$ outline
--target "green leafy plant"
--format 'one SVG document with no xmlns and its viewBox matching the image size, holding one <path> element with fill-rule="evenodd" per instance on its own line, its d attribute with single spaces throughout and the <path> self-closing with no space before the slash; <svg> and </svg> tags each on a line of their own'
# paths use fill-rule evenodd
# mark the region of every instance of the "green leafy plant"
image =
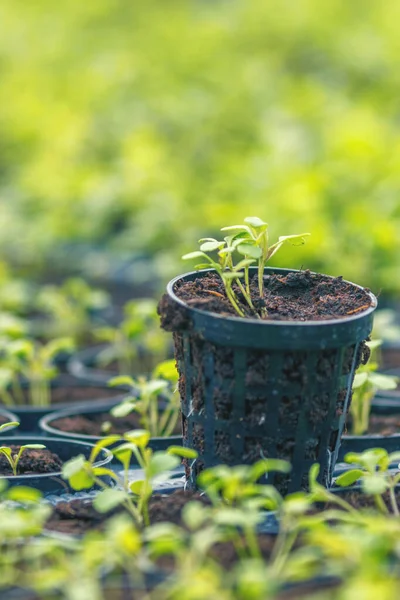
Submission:
<svg viewBox="0 0 400 600">
<path fill-rule="evenodd" d="M 138 525 L 149 525 L 148 503 L 153 491 L 154 482 L 162 480 L 168 477 L 170 471 L 174 469 L 180 464 L 181 458 L 192 459 L 197 458 L 197 453 L 190 449 L 177 446 L 170 446 L 167 451 L 154 452 L 148 445 L 150 438 L 150 433 L 139 429 L 127 433 L 122 436 L 112 435 L 99 441 L 92 450 L 88 460 L 82 455 L 70 460 L 63 465 L 63 477 L 68 480 L 72 488 L 76 490 L 88 489 L 97 484 L 103 491 L 96 496 L 94 506 L 100 512 L 107 512 L 120 505 L 124 507 Z M 112 450 L 113 456 L 123 465 L 123 474 L 121 478 L 115 472 L 107 468 L 93 466 L 102 449 L 116 444 L 120 444 Z M 133 457 L 143 472 L 143 478 L 138 480 L 130 481 L 129 469 Z M 109 486 L 100 478 L 105 475 L 120 485 L 122 489 L 114 489 Z"/>
<path fill-rule="evenodd" d="M 177 388 L 178 375 L 174 359 L 159 364 L 154 371 L 154 379 L 148 379 L 144 377 L 133 378 L 128 376 L 120 376 L 111 379 L 108 384 L 112 386 L 128 386 L 136 395 L 126 397 L 121 403 L 111 409 L 111 414 L 115 417 L 124 417 L 132 412 L 136 412 L 140 418 L 140 426 L 151 433 L 151 437 L 167 437 L 172 434 L 176 426 L 180 413 L 180 400 Z"/>
<path fill-rule="evenodd" d="M 262 459 L 250 466 L 244 465 L 229 467 L 225 465 L 221 465 L 202 471 L 197 478 L 198 485 L 204 490 L 215 506 L 222 504 L 233 506 L 240 506 L 244 504 L 250 499 L 257 497 L 262 501 L 263 508 L 271 510 L 277 508 L 283 500 L 275 487 L 266 483 L 260 483 L 260 479 L 264 478 L 269 472 L 289 473 L 292 467 L 287 461 L 276 459 Z"/>
<path fill-rule="evenodd" d="M 3 403 L 10 406 L 28 403 L 37 406 L 49 406 L 51 402 L 50 383 L 58 375 L 58 370 L 54 363 L 55 358 L 61 351 L 72 351 L 74 346 L 72 338 L 61 338 L 52 340 L 46 344 L 42 344 L 29 339 L 22 339 L 4 342 L 0 350 L 0 397 Z M 27 401 L 21 385 L 23 380 L 28 388 Z"/>
<path fill-rule="evenodd" d="M 374 340 L 367 343 L 372 352 L 371 357 L 367 364 L 360 366 L 354 378 L 352 400 L 350 408 L 351 418 L 351 433 L 354 435 L 362 435 L 368 431 L 372 399 L 378 390 L 395 390 L 398 384 L 399 378 L 376 372 L 378 368 L 378 364 L 374 357 L 374 351 L 383 343 L 379 340 Z"/>
<path fill-rule="evenodd" d="M 157 303 L 152 299 L 142 299 L 128 302 L 124 307 L 124 318 L 118 326 L 107 326 L 96 328 L 93 333 L 97 339 L 106 343 L 106 348 L 100 352 L 97 358 L 97 364 L 104 367 L 115 361 L 118 365 L 118 371 L 120 375 L 129 375 L 135 371 L 142 372 L 151 371 L 155 361 L 167 357 L 169 338 L 161 329 L 159 325 L 159 318 L 157 314 Z"/>
<path fill-rule="evenodd" d="M 285 243 L 289 243 L 293 245 L 301 245 L 305 243 L 305 237 L 310 235 L 310 233 L 305 233 L 286 236 L 280 236 L 277 243 L 269 245 L 268 230 L 268 224 L 257 217 L 248 217 L 244 219 L 244 225 L 236 225 L 222 228 L 222 231 L 227 231 L 238 230 L 239 232 L 234 239 L 240 240 L 237 249 L 239 253 L 245 256 L 252 256 L 258 259 L 258 281 L 260 298 L 262 298 L 264 293 L 264 284 L 263 277 L 265 265 Z"/>
<path fill-rule="evenodd" d="M 19 450 L 16 454 L 11 447 L 5 446 L 0 446 L 0 453 L 4 455 L 11 467 L 14 476 L 18 476 L 18 465 L 22 455 L 26 449 L 43 449 L 47 446 L 40 444 L 26 444 L 20 446 Z M 8 422 L 0 426 L 0 431 L 1 431 L 11 426 L 19 426 L 19 422 Z"/>
<path fill-rule="evenodd" d="M 389 510 L 386 504 L 383 496 L 388 492 L 390 508 L 394 515 L 400 516 L 399 505 L 396 498 L 396 487 L 400 481 L 400 473 L 396 472 L 390 471 L 389 467 L 394 463 L 399 463 L 400 459 L 400 452 L 388 453 L 385 449 L 379 448 L 374 448 L 361 453 L 348 453 L 345 457 L 345 462 L 356 466 L 355 468 L 348 471 L 336 478 L 336 484 L 340 486 L 348 486 L 359 481 L 363 492 L 373 497 L 377 508 L 384 514 L 388 514 Z"/>
<path fill-rule="evenodd" d="M 50 322 L 44 325 L 38 321 L 40 335 L 47 337 L 56 337 L 67 336 L 72 337 L 77 345 L 85 341 L 93 326 L 93 315 L 109 306 L 110 298 L 105 291 L 91 288 L 82 278 L 68 278 L 61 286 L 49 285 L 43 286 L 39 293 L 37 301 L 37 308 L 42 311 L 50 317 Z M 32 326 L 35 333 L 35 321 Z"/>
<path fill-rule="evenodd" d="M 275 244 L 269 246 L 268 235 L 268 224 L 257 217 L 247 217 L 244 221 L 244 225 L 236 225 L 222 228 L 222 231 L 237 231 L 237 233 L 226 237 L 221 241 L 211 238 L 203 238 L 199 240 L 200 250 L 183 255 L 183 260 L 202 259 L 202 262 L 194 266 L 198 270 L 212 267 L 222 279 L 227 297 L 239 316 L 244 317 L 245 313 L 239 305 L 238 299 L 233 286 L 233 282 L 237 285 L 251 311 L 253 316 L 261 317 L 254 306 L 251 295 L 249 267 L 257 262 L 258 266 L 258 278 L 259 296 L 262 300 L 264 293 L 264 268 L 269 259 L 287 242 L 295 245 L 304 244 L 307 233 L 288 236 L 281 236 Z M 233 257 L 237 252 L 241 257 L 238 263 L 234 263 Z M 218 259 L 214 260 L 208 253 L 217 252 Z M 263 306 L 260 311 L 262 316 L 267 314 Z M 244 285 L 240 280 L 244 277 Z"/>
</svg>

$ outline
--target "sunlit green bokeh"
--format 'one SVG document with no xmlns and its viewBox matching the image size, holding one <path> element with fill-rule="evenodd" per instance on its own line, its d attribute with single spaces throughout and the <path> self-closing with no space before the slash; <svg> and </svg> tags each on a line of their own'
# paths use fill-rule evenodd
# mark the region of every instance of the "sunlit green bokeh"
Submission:
<svg viewBox="0 0 400 600">
<path fill-rule="evenodd" d="M 279 235 L 309 231 L 313 234 L 305 247 L 284 249 L 273 262 L 282 266 L 307 267 L 350 279 L 388 293 L 400 290 L 399 264 L 400 250 L 400 71 L 399 0 L 342 1 L 338 0 L 92 0 L 31 1 L 7 0 L 0 5 L 0 252 L 22 264 L 51 255 L 55 247 L 71 241 L 89 241 L 110 247 L 153 255 L 165 278 L 189 268 L 180 262 L 180 254 L 196 248 L 199 236 L 218 234 L 218 229 L 255 213 L 269 222 L 273 241 Z"/>
</svg>

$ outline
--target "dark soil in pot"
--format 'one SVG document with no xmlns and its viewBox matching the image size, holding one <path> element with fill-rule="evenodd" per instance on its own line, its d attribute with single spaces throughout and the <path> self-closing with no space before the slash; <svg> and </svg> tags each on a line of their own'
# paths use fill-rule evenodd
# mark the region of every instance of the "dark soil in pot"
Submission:
<svg viewBox="0 0 400 600">
<path fill-rule="evenodd" d="M 140 428 L 143 428 L 141 424 L 140 417 L 138 413 L 133 412 L 125 417 L 114 417 L 109 413 L 105 412 L 83 415 L 85 414 L 60 418 L 50 422 L 51 427 L 62 431 L 66 433 L 75 433 L 99 437 L 111 434 L 118 434 L 122 435 L 128 431 Z M 178 435 L 180 432 L 180 424 L 178 423 L 172 435 Z M 102 426 L 105 424 L 111 424 L 105 431 Z"/>
<path fill-rule="evenodd" d="M 11 409 L 17 414 L 17 419 L 20 423 L 20 431 L 27 432 L 34 432 L 38 431 L 38 423 L 39 419 L 48 413 L 58 409 L 63 409 L 70 408 L 71 405 L 79 405 L 108 406 L 111 400 L 115 399 L 115 401 L 122 400 L 124 392 L 124 388 L 107 388 L 106 385 L 100 383 L 94 384 L 83 380 L 77 379 L 69 375 L 61 375 L 51 382 L 50 398 L 51 402 L 49 405 L 35 405 L 30 403 L 29 391 L 26 382 L 22 382 L 22 390 L 25 404 L 19 403 L 15 404 Z"/>
<path fill-rule="evenodd" d="M 340 318 L 368 309 L 371 304 L 371 300 L 369 296 L 364 290 L 344 281 L 341 277 L 333 278 L 307 271 L 299 271 L 283 276 L 275 274 L 264 276 L 264 295 L 262 299 L 259 298 L 257 277 L 253 277 L 250 284 L 252 299 L 254 305 L 258 311 L 267 310 L 266 320 L 285 320 L 310 321 Z M 237 316 L 237 314 L 226 296 L 224 287 L 220 277 L 214 273 L 202 278 L 176 285 L 175 291 L 178 297 L 191 307 L 220 314 Z M 239 306 L 247 316 L 254 317 L 248 305 L 241 294 L 238 287 L 234 285 L 239 301 Z"/>
<path fill-rule="evenodd" d="M 307 488 L 309 466 L 317 460 L 321 465 L 321 483 L 330 484 L 345 416 L 349 408 L 351 384 L 356 367 L 367 359 L 368 350 L 363 343 L 370 333 L 376 300 L 368 291 L 342 280 L 304 271 L 300 272 L 278 269 L 266 269 L 265 292 L 262 302 L 257 300 L 258 289 L 256 278 L 252 279 L 253 302 L 259 309 L 266 308 L 268 312 L 266 319 L 233 318 L 236 314 L 225 296 L 219 277 L 212 271 L 186 274 L 171 281 L 159 305 L 162 327 L 174 333 L 175 352 L 180 376 L 179 386 L 183 407 L 183 443 L 199 451 L 199 458 L 194 465 L 187 465 L 186 475 L 194 487 L 197 473 L 215 464 L 250 464 L 263 457 L 278 457 L 290 461 L 293 465 L 291 476 L 271 475 L 268 480 L 285 493 Z M 252 316 L 241 299 L 241 307 L 248 317 Z"/>
<path fill-rule="evenodd" d="M 53 387 L 51 391 L 51 406 L 55 405 L 56 406 L 61 404 L 86 403 L 92 400 L 109 400 L 113 398 L 116 398 L 121 395 L 121 391 L 117 391 L 116 389 L 108 389 L 105 387 L 91 385 L 89 386 L 80 385 L 72 387 Z M 29 395 L 27 390 L 23 390 L 24 393 L 25 405 L 29 405 Z M 17 404 L 15 408 L 19 408 Z"/>
<path fill-rule="evenodd" d="M 59 472 L 62 468 L 63 462 L 57 454 L 45 449 L 25 449 L 18 463 L 18 475 L 27 475 L 48 473 Z M 0 476 L 7 476 L 12 475 L 12 470 L 10 465 L 6 458 L 3 454 L 0 454 Z M 13 454 L 17 454 L 20 449 L 20 446 L 14 445 L 9 446 L 12 450 Z"/>
</svg>

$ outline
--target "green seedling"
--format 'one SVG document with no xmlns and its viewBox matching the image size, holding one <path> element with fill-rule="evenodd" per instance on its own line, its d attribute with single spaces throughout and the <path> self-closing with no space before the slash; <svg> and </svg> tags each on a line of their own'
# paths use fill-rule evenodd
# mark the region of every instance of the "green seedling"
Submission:
<svg viewBox="0 0 400 600">
<path fill-rule="evenodd" d="M 63 477 L 68 480 L 71 487 L 76 490 L 89 489 L 95 485 L 99 486 L 103 491 L 98 494 L 94 502 L 95 508 L 100 512 L 107 512 L 121 505 L 125 508 L 132 517 L 137 525 L 149 524 L 148 504 L 153 491 L 154 482 L 168 478 L 170 471 L 176 468 L 180 463 L 182 458 L 193 459 L 197 458 L 197 453 L 190 449 L 177 446 L 170 446 L 166 452 L 154 452 L 148 445 L 150 438 L 150 433 L 144 430 L 135 430 L 122 435 L 112 435 L 99 441 L 92 450 L 89 460 L 82 455 L 63 464 Z M 117 443 L 121 444 L 112 450 L 114 456 L 123 466 L 123 477 L 118 476 L 115 472 L 108 468 L 95 466 L 95 462 L 102 449 L 115 445 Z M 131 481 L 129 470 L 133 458 L 143 473 L 143 479 Z M 113 489 L 100 478 L 106 475 L 119 485 L 121 489 Z"/>
<path fill-rule="evenodd" d="M 246 315 L 239 306 L 236 294 L 232 287 L 234 282 L 239 283 L 241 278 L 245 277 L 245 269 L 255 262 L 252 260 L 244 259 L 234 266 L 232 255 L 236 247 L 231 236 L 220 242 L 211 238 L 204 238 L 199 240 L 200 246 L 200 250 L 186 254 L 181 258 L 188 260 L 199 258 L 204 261 L 195 266 L 196 270 L 208 268 L 213 268 L 221 278 L 224 286 L 227 297 L 235 310 L 242 318 Z M 216 261 L 206 253 L 218 250 L 218 261 Z M 245 290 L 244 295 L 250 307 L 254 310 L 250 296 Z M 240 288 L 243 294 L 244 287 L 241 283 Z"/>
<path fill-rule="evenodd" d="M 118 365 L 118 371 L 120 375 L 129 375 L 135 371 L 135 362 L 138 372 L 147 372 L 152 370 L 150 365 L 158 357 L 164 358 L 167 354 L 169 338 L 159 327 L 159 318 L 157 314 L 157 303 L 152 299 L 142 299 L 128 302 L 124 307 L 124 320 L 116 327 L 108 326 L 97 328 L 94 332 L 95 337 L 107 344 L 106 348 L 99 353 L 97 360 L 99 366 L 106 366 L 116 361 Z"/>
<path fill-rule="evenodd" d="M 176 426 L 180 412 L 180 401 L 177 389 L 178 374 L 176 370 L 174 359 L 159 364 L 154 371 L 154 379 L 147 379 L 143 377 L 134 378 L 126 376 L 115 377 L 108 382 L 110 386 L 128 386 L 137 395 L 124 398 L 123 402 L 111 409 L 111 414 L 118 418 L 124 417 L 134 411 L 140 416 L 140 426 L 150 432 L 151 437 L 167 437 L 172 434 Z M 159 376 L 164 378 L 155 378 Z"/>
<path fill-rule="evenodd" d="M 222 231 L 237 231 L 237 233 L 226 237 L 221 241 L 211 238 L 203 238 L 199 240 L 200 250 L 186 254 L 181 258 L 185 260 L 202 259 L 202 261 L 194 267 L 198 270 L 212 267 L 222 279 L 227 297 L 238 315 L 244 318 L 245 314 L 239 305 L 237 294 L 233 288 L 234 282 L 242 294 L 254 317 L 260 317 L 254 306 L 251 296 L 250 284 L 249 267 L 255 263 L 258 263 L 258 273 L 259 295 L 262 300 L 264 293 L 264 269 L 267 262 L 286 242 L 296 245 L 304 244 L 308 233 L 279 237 L 279 241 L 269 247 L 268 240 L 268 225 L 257 217 L 247 217 L 244 221 L 244 225 L 236 225 L 222 228 Z M 235 253 L 239 254 L 241 258 L 236 265 L 233 259 Z M 217 252 L 217 260 L 208 255 L 213 252 Z M 261 316 L 265 316 L 266 312 L 262 307 Z"/>
<path fill-rule="evenodd" d="M 197 481 L 199 486 L 204 490 L 215 506 L 222 504 L 239 507 L 247 504 L 250 499 L 258 498 L 264 509 L 275 510 L 281 505 L 282 498 L 274 486 L 259 482 L 265 475 L 271 472 L 288 473 L 291 469 L 291 465 L 287 461 L 276 459 L 263 459 L 250 466 L 242 465 L 231 467 L 220 465 L 206 470 L 200 473 Z"/>
<path fill-rule="evenodd" d="M 3 403 L 10 406 L 28 403 L 37 406 L 49 406 L 51 402 L 50 386 L 52 381 L 58 374 L 58 370 L 54 364 L 55 357 L 61 352 L 65 351 L 72 352 L 74 345 L 72 338 L 59 338 L 51 341 L 43 345 L 28 339 L 10 341 L 1 348 L 0 367 L 0 397 Z M 27 401 L 21 385 L 21 379 L 25 380 L 28 391 Z"/>
<path fill-rule="evenodd" d="M 378 390 L 392 390 L 396 389 L 399 379 L 398 377 L 377 373 L 378 365 L 374 357 L 374 350 L 378 349 L 382 342 L 378 339 L 367 343 L 372 352 L 371 357 L 367 364 L 360 367 L 357 372 L 354 378 L 352 400 L 350 408 L 351 418 L 351 433 L 354 435 L 363 435 L 368 431 L 372 400 Z"/>
<path fill-rule="evenodd" d="M 349 486 L 359 481 L 362 489 L 365 494 L 373 496 L 377 509 L 386 515 L 389 511 L 383 497 L 387 492 L 389 496 L 390 508 L 395 516 L 400 516 L 399 506 L 396 497 L 396 487 L 400 481 L 400 472 L 393 473 L 388 469 L 392 463 L 399 463 L 400 459 L 400 452 L 396 452 L 389 454 L 385 449 L 379 448 L 374 448 L 361 453 L 348 453 L 345 457 L 345 462 L 356 466 L 354 468 L 339 476 L 336 480 L 336 484 L 340 486 Z"/>
<path fill-rule="evenodd" d="M 47 314 L 50 318 L 50 322 L 46 323 L 46 327 L 42 327 L 41 335 L 56 337 L 68 336 L 73 338 L 76 344 L 80 345 L 84 341 L 91 329 L 93 315 L 109 306 L 110 300 L 108 294 L 102 290 L 91 288 L 82 278 L 69 278 L 61 286 L 49 285 L 43 287 L 38 295 L 37 308 Z"/>
<path fill-rule="evenodd" d="M 11 467 L 14 476 L 18 476 L 18 465 L 22 455 L 26 449 L 43 449 L 47 446 L 40 444 L 27 444 L 20 446 L 18 453 L 13 453 L 12 448 L 5 446 L 0 446 L 0 453 L 4 455 Z M 9 422 L 0 426 L 0 432 L 5 429 L 11 426 L 19 426 L 19 422 Z"/>
<path fill-rule="evenodd" d="M 238 231 L 238 234 L 233 238 L 240 241 L 236 248 L 240 254 L 246 257 L 252 257 L 258 259 L 258 281 L 260 298 L 262 298 L 264 293 L 264 284 L 263 277 L 265 265 L 285 243 L 289 243 L 293 245 L 301 245 L 305 243 L 305 238 L 311 233 L 305 233 L 279 237 L 278 241 L 270 246 L 268 235 L 268 224 L 257 217 L 245 217 L 243 225 L 236 225 L 222 228 L 221 231 Z"/>
</svg>

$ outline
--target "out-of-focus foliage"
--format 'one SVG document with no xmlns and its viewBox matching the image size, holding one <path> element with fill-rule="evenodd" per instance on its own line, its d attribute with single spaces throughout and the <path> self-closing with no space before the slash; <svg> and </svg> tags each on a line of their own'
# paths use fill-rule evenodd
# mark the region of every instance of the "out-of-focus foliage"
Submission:
<svg viewBox="0 0 400 600">
<path fill-rule="evenodd" d="M 301 256 L 284 250 L 277 260 L 283 266 L 308 267 L 389 291 L 399 290 L 400 218 L 400 122 L 399 101 L 400 3 L 396 0 L 379 1 L 299 0 L 106 0 L 14 1 L 0 4 L 0 93 L 0 251 L 24 263 L 50 254 L 56 244 L 85 240 L 154 255 L 165 276 L 185 270 L 178 258 L 205 233 L 216 232 L 226 222 L 239 222 L 248 214 L 257 214 L 270 223 L 273 240 L 281 232 L 312 231 L 311 242 L 301 249 Z"/>
</svg>

